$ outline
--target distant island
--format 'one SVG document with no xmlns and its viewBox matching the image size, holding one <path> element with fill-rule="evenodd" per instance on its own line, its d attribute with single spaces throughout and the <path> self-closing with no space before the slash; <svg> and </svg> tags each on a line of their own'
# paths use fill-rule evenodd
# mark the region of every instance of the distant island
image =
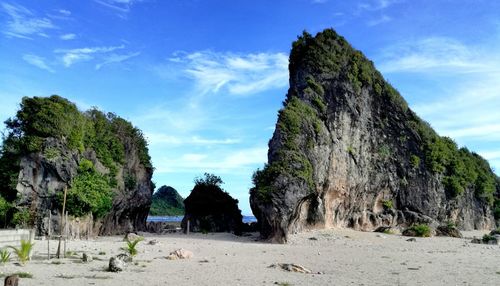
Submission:
<svg viewBox="0 0 500 286">
<path fill-rule="evenodd" d="M 154 193 L 152 198 L 152 202 L 149 214 L 152 216 L 180 216 L 184 215 L 184 200 L 175 189 L 169 186 L 162 186 Z"/>
</svg>

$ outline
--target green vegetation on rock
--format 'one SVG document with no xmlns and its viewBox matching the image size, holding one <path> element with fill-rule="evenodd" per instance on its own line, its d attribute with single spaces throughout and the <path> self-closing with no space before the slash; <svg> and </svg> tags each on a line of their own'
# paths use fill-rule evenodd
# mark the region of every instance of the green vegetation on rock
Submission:
<svg viewBox="0 0 500 286">
<path fill-rule="evenodd" d="M 111 209 L 113 194 L 106 178 L 95 170 L 91 161 L 83 159 L 80 163 L 78 174 L 74 179 L 70 188 L 67 193 L 66 204 L 66 208 L 71 215 L 79 217 L 91 213 L 97 217 L 102 217 Z M 63 192 L 58 192 L 58 202 L 61 206 L 63 202 Z"/>
<path fill-rule="evenodd" d="M 184 214 L 184 206 L 183 199 L 174 188 L 167 186 L 162 186 L 154 193 L 152 198 L 152 202 L 149 214 L 155 216 L 179 216 Z"/>
<path fill-rule="evenodd" d="M 498 178 L 493 172 L 488 162 L 476 153 L 471 152 L 466 148 L 458 148 L 457 144 L 450 138 L 438 136 L 430 126 L 415 115 L 410 125 L 415 132 L 419 135 L 422 142 L 422 148 L 425 155 L 425 162 L 427 170 L 430 172 L 442 175 L 442 182 L 447 192 L 454 197 L 462 195 L 466 189 L 470 188 L 474 190 L 477 197 L 484 200 L 492 207 L 499 199 L 498 194 L 495 195 L 496 189 L 500 186 L 498 182 Z"/>
</svg>

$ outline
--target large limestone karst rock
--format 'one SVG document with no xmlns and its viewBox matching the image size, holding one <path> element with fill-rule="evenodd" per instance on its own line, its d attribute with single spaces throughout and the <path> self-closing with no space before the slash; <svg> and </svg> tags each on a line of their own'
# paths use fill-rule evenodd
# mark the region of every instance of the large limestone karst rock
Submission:
<svg viewBox="0 0 500 286">
<path fill-rule="evenodd" d="M 310 228 L 349 227 L 361 230 L 372 230 L 380 226 L 404 226 L 419 223 L 453 222 L 461 229 L 482 229 L 495 227 L 494 208 L 499 208 L 499 181 L 485 160 L 464 148 L 459 149 L 451 139 L 439 136 L 409 108 L 404 100 L 394 88 L 386 82 L 370 61 L 329 28 L 314 37 L 306 33 L 293 43 L 289 64 L 290 86 L 283 108 L 280 112 L 275 131 L 269 143 L 268 164 L 254 175 L 254 186 L 250 192 L 250 203 L 263 237 L 280 242 L 285 242 L 288 234 Z"/>
<path fill-rule="evenodd" d="M 16 207 L 16 211 L 23 210 L 27 212 L 30 222 L 36 229 L 39 235 L 46 235 L 48 228 L 48 211 L 52 213 L 51 229 L 53 234 L 60 232 L 59 219 L 64 188 L 68 189 L 68 199 L 77 180 L 83 193 L 87 192 L 85 177 L 81 177 L 83 163 L 92 173 L 91 178 L 98 178 L 96 191 L 109 190 L 111 201 L 106 208 L 99 209 L 100 213 L 93 214 L 95 224 L 81 229 L 96 234 L 118 234 L 141 230 L 145 230 L 153 188 L 151 180 L 153 170 L 148 153 L 147 144 L 140 131 L 128 122 L 111 113 L 106 114 L 94 109 L 81 113 L 74 104 L 57 95 L 45 98 L 24 98 L 16 117 L 7 121 L 9 133 L 5 139 L 1 157 L 2 163 L 9 161 L 1 171 L 1 196 L 11 201 Z M 72 214 L 87 216 L 89 210 L 82 203 L 73 201 L 67 203 L 66 211 Z M 99 198 L 87 197 L 86 200 L 99 200 Z"/>
</svg>

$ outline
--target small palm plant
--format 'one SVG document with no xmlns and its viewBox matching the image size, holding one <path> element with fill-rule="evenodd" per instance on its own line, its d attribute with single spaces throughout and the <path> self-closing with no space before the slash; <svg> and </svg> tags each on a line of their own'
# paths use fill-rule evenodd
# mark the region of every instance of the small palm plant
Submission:
<svg viewBox="0 0 500 286">
<path fill-rule="evenodd" d="M 24 265 L 29 259 L 30 261 L 30 254 L 34 243 L 32 243 L 28 240 L 21 239 L 21 247 L 17 248 L 13 246 L 9 246 L 9 248 L 13 249 L 15 254 L 17 255 L 20 262 Z"/>
<path fill-rule="evenodd" d="M 10 259 L 10 254 L 11 256 L 10 252 L 7 251 L 7 249 L 1 249 L 0 252 L 0 263 L 2 263 L 2 265 L 6 265 L 4 264 L 7 263 Z"/>
<path fill-rule="evenodd" d="M 139 242 L 144 240 L 144 238 L 143 237 L 139 237 L 132 241 L 131 241 L 127 239 L 126 242 L 127 246 L 123 249 L 127 251 L 126 252 L 132 256 L 138 255 L 137 254 L 138 252 L 136 247 Z"/>
</svg>

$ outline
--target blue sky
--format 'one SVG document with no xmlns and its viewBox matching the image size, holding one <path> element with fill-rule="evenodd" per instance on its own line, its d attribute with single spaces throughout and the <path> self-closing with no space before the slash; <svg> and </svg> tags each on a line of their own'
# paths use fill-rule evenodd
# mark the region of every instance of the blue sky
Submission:
<svg viewBox="0 0 500 286">
<path fill-rule="evenodd" d="M 171 185 L 185 197 L 192 188 L 194 177 L 210 172 L 220 175 L 225 182 L 224 188 L 238 199 L 244 214 L 250 214 L 248 195 L 253 171 L 266 162 L 267 144 L 272 135 L 277 116 L 288 87 L 288 56 L 292 41 L 304 30 L 314 33 L 331 26 L 370 58 L 386 77 L 402 94 L 416 112 L 442 134 L 454 138 L 460 146 L 464 145 L 486 157 L 498 172 L 500 166 L 500 1 L 464 0 L 369 0 L 349 1 L 315 0 L 259 1 L 144 0 L 0 1 L 0 118 L 4 120 L 14 115 L 23 96 L 46 96 L 58 94 L 72 100 L 83 110 L 96 106 L 102 110 L 115 112 L 143 130 L 148 139 L 155 172 L 153 179 L 158 186 Z"/>
</svg>

